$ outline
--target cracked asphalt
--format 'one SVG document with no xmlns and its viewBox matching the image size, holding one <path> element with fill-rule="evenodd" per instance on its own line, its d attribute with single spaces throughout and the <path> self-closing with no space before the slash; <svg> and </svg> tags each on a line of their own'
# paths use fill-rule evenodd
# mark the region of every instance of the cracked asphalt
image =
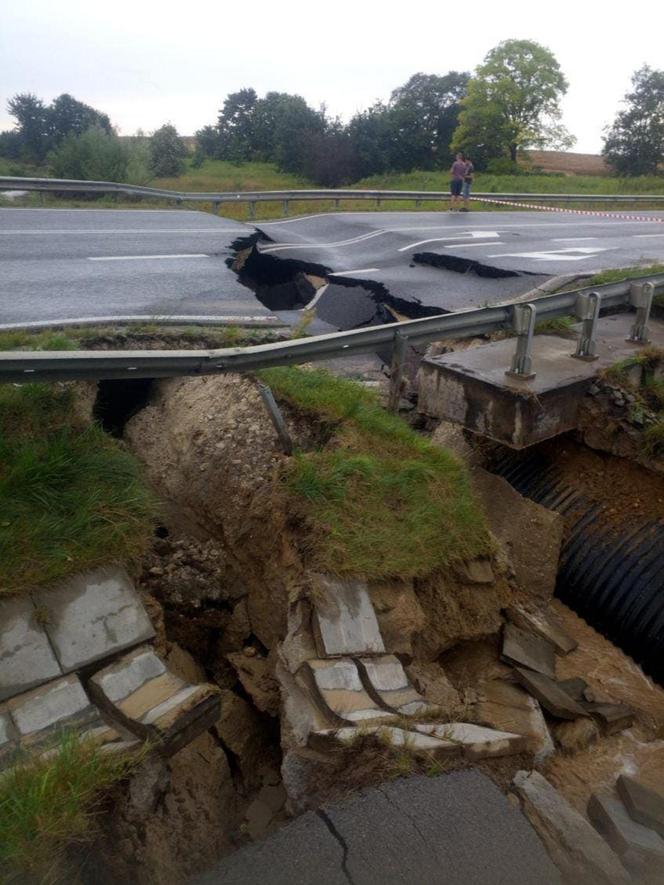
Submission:
<svg viewBox="0 0 664 885">
<path fill-rule="evenodd" d="M 213 869 L 195 880 L 195 885 L 254 885 L 258 882 L 268 885 L 560 885 L 560 877 L 536 834 L 522 812 L 511 805 L 491 780 L 474 769 L 434 778 L 413 776 L 359 792 L 345 802 L 305 813 L 261 842 L 247 846 L 219 862 Z"/>
</svg>

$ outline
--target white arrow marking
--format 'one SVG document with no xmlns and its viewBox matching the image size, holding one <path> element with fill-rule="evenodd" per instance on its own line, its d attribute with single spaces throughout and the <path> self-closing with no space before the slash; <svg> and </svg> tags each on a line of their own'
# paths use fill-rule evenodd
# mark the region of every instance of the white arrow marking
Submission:
<svg viewBox="0 0 664 885">
<path fill-rule="evenodd" d="M 498 239 L 500 234 L 496 231 L 470 231 L 470 232 L 458 235 L 454 235 L 429 239 L 424 240 L 413 243 L 399 249 L 398 252 L 404 252 L 419 246 L 435 242 L 473 238 L 472 239 Z"/>
<path fill-rule="evenodd" d="M 537 261 L 546 261 L 552 258 L 561 261 L 576 261 L 583 260 L 600 252 L 609 251 L 611 248 L 593 247 L 579 247 L 557 250 L 534 252 L 512 253 L 495 253 L 487 257 L 508 257 L 525 258 Z"/>
</svg>

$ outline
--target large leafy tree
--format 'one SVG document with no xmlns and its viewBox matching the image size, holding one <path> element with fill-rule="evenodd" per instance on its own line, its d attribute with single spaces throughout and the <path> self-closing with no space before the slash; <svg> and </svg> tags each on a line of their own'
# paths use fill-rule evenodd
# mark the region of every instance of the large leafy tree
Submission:
<svg viewBox="0 0 664 885">
<path fill-rule="evenodd" d="M 467 94 L 462 100 L 458 126 L 453 137 L 451 147 L 453 151 L 463 150 L 477 160 L 508 156 L 514 163 L 519 149 L 535 147 L 567 148 L 576 141 L 561 124 L 560 100 L 567 91 L 568 84 L 553 53 L 536 42 L 527 40 L 506 40 L 490 51 L 469 82 Z"/>
<path fill-rule="evenodd" d="M 158 177 L 169 176 L 175 176 L 182 172 L 184 165 L 183 160 L 187 153 L 186 148 L 175 127 L 171 124 L 165 124 L 154 132 L 150 139 L 150 161 L 153 174 Z"/>
<path fill-rule="evenodd" d="M 219 156 L 223 159 L 239 162 L 250 160 L 252 153 L 253 127 L 253 112 L 258 98 L 256 92 L 253 88 L 246 88 L 228 95 L 219 114 L 217 126 L 219 134 Z"/>
<path fill-rule="evenodd" d="M 632 81 L 632 91 L 626 94 L 625 101 L 626 107 L 618 113 L 612 126 L 607 133 L 603 149 L 603 154 L 607 160 L 619 173 L 627 175 L 656 174 L 660 164 L 664 163 L 664 71 L 644 66 L 633 74 Z"/>
</svg>

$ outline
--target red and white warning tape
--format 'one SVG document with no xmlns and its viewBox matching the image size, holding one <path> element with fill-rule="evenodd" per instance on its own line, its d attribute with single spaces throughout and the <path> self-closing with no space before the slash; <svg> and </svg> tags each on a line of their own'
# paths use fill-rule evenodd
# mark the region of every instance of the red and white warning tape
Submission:
<svg viewBox="0 0 664 885">
<path fill-rule="evenodd" d="M 604 217 L 619 220 L 645 222 L 664 223 L 664 217 L 644 216 L 595 210 L 590 210 L 556 207 L 546 205 L 525 203 L 518 201 L 513 201 L 470 196 L 471 201 L 545 211 L 561 213 L 568 213 L 587 216 Z"/>
</svg>

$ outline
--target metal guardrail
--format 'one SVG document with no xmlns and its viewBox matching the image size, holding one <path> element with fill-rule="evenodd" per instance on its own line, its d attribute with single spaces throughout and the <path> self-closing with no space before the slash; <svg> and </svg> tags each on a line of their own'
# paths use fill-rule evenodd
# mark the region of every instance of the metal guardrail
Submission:
<svg viewBox="0 0 664 885">
<path fill-rule="evenodd" d="M 256 203 L 269 202 L 282 202 L 284 215 L 288 215 L 290 201 L 334 201 L 336 207 L 344 200 L 375 201 L 378 206 L 384 201 L 413 201 L 417 204 L 429 201 L 438 202 L 449 199 L 449 192 L 445 191 L 326 189 L 269 191 L 217 192 L 186 192 L 113 182 L 3 176 L 0 179 L 0 191 L 15 190 L 46 192 L 104 194 L 122 194 L 140 197 L 172 200 L 179 204 L 186 202 L 200 202 L 211 203 L 214 211 L 218 212 L 221 204 L 248 204 L 250 217 L 254 219 Z M 664 203 L 664 195 L 616 195 L 505 193 L 473 192 L 474 199 L 489 198 L 493 200 L 528 201 L 537 200 L 544 203 Z"/>
<path fill-rule="evenodd" d="M 251 371 L 276 366 L 293 365 L 368 352 L 395 345 L 398 339 L 417 344 L 448 338 L 472 337 L 510 328 L 519 329 L 519 315 L 523 302 L 508 302 L 488 307 L 459 311 L 438 316 L 244 348 L 184 351 L 0 352 L 0 382 L 95 380 L 187 376 Z M 639 309 L 638 299 L 633 298 L 639 283 L 652 283 L 652 291 L 664 289 L 664 273 L 634 281 L 623 281 L 602 286 L 543 296 L 533 301 L 538 321 L 573 314 L 585 319 L 585 306 L 592 291 L 600 295 L 603 310 L 632 305 Z M 646 327 L 648 317 L 641 316 L 641 326 Z"/>
</svg>

